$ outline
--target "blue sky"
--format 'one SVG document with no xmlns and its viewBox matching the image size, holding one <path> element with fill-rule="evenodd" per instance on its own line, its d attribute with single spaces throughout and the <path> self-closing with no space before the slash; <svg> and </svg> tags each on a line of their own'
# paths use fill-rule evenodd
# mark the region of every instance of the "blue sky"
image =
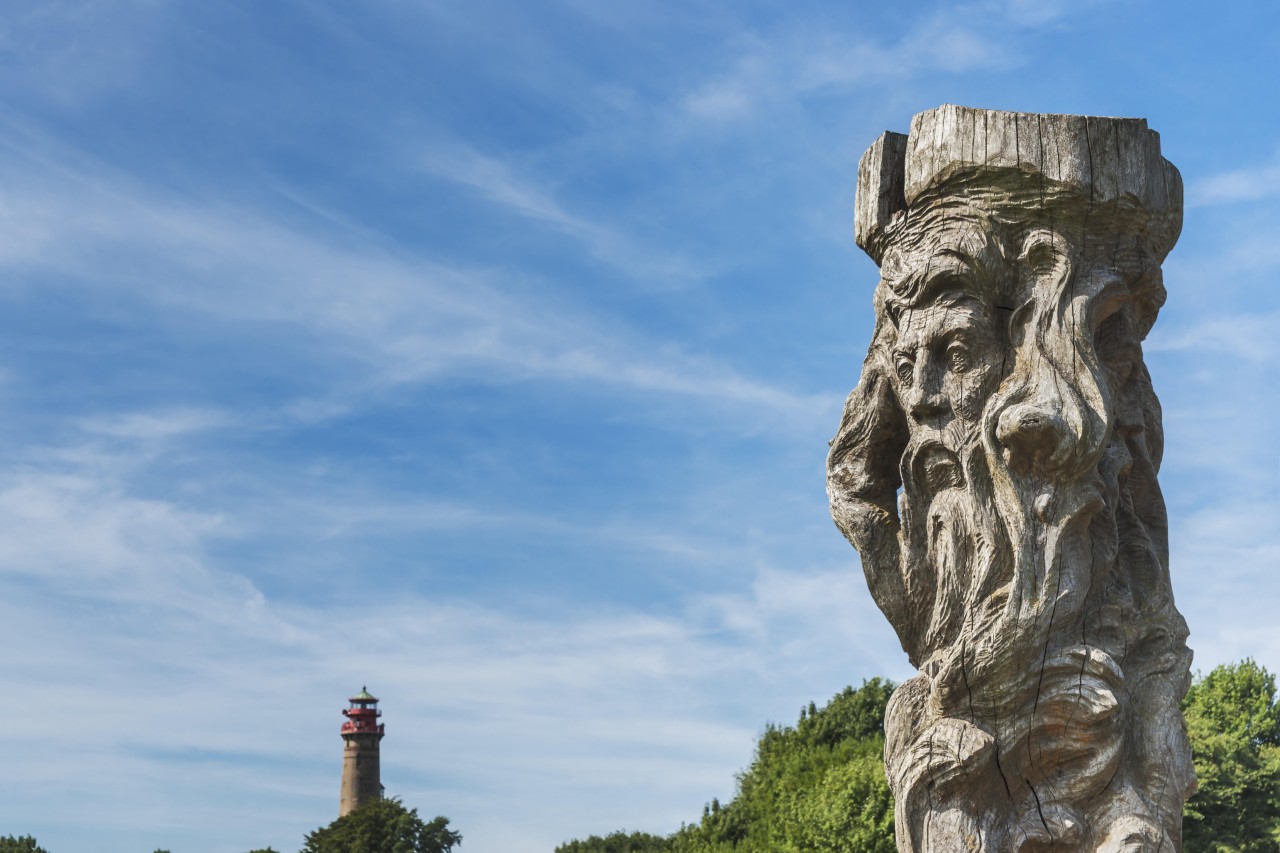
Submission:
<svg viewBox="0 0 1280 853">
<path fill-rule="evenodd" d="M 305 833 L 337 816 L 343 700 L 366 682 L 385 708 L 384 784 L 426 815 L 449 815 L 468 853 L 536 853 L 572 837 L 624 827 L 668 833 L 732 790 L 760 729 L 871 675 L 909 676 L 906 661 L 862 583 L 856 557 L 827 518 L 823 456 L 870 336 L 874 266 L 851 241 L 856 158 L 876 136 L 943 102 L 1002 109 L 1147 117 L 1187 184 L 1185 231 L 1165 268 L 1170 299 L 1145 349 L 1166 416 L 1164 488 L 1171 519 L 1174 586 L 1201 669 L 1249 655 L 1280 671 L 1280 448 L 1277 436 L 1280 330 L 1280 114 L 1276 111 L 1280 8 L 1271 4 L 977 0 L 969 3 L 763 2 L 70 2 L 4 3 L 0 24 L 0 615 L 10 732 L 0 787 L 0 832 L 33 833 L 53 852 L 297 850 Z"/>
</svg>

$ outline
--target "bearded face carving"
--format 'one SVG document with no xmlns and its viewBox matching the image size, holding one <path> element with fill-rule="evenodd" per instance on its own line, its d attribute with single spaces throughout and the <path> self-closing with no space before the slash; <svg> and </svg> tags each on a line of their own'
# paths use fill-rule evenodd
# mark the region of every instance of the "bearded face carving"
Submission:
<svg viewBox="0 0 1280 853">
<path fill-rule="evenodd" d="M 882 267 L 875 298 L 877 325 L 859 384 L 849 398 L 829 459 L 828 488 L 835 522 L 860 552 L 870 590 L 920 673 L 897 688 L 886 719 L 886 766 L 897 801 L 898 846 L 901 851 L 1177 851 L 1183 802 L 1195 785 L 1179 702 L 1188 685 L 1190 654 L 1169 583 L 1165 511 L 1156 478 L 1162 447 L 1160 410 L 1142 359 L 1141 343 L 1165 297 L 1159 266 L 1176 239 L 1181 219 L 1181 181 L 1142 120 L 1014 114 L 946 106 L 915 116 L 910 135 L 885 134 L 859 164 L 857 240 Z"/>
</svg>

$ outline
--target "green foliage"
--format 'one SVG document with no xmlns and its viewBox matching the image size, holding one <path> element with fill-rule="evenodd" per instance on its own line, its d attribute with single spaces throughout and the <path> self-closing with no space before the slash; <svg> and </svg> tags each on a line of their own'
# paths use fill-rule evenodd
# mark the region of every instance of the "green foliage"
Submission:
<svg viewBox="0 0 1280 853">
<path fill-rule="evenodd" d="M 439 817 L 424 823 L 418 816 L 416 809 L 406 809 L 397 798 L 390 798 L 371 802 L 336 820 L 328 826 L 315 830 L 307 836 L 301 853 L 448 853 L 463 840 L 461 835 L 449 829 L 447 818 Z"/>
<path fill-rule="evenodd" d="M 769 725 L 758 741 L 754 761 L 738 779 L 738 796 L 725 807 L 713 800 L 698 824 L 684 827 L 671 838 L 671 853 L 894 853 L 893 803 L 882 768 L 884 711 L 894 685 L 875 678 L 858 689 L 846 688 L 822 709 L 810 704 L 794 728 Z"/>
<path fill-rule="evenodd" d="M 48 853 L 45 849 L 39 846 L 35 838 L 31 836 L 17 836 L 7 835 L 0 838 L 0 853 Z"/>
<path fill-rule="evenodd" d="M 727 805 L 711 800 L 698 823 L 684 826 L 668 839 L 643 833 L 615 834 L 562 844 L 555 853 L 894 853 L 893 801 L 882 769 L 884 710 L 895 685 L 879 678 L 865 682 L 860 689 L 846 688 L 821 709 L 812 703 L 802 710 L 796 727 L 768 725 L 758 740 L 752 764 L 738 776 L 738 795 Z"/>
<path fill-rule="evenodd" d="M 847 763 L 829 768 L 816 788 L 793 802 L 794 815 L 791 821 L 794 849 L 806 851 L 838 851 L 842 853 L 895 853 L 893 814 L 894 805 L 883 770 L 882 747 Z"/>
<path fill-rule="evenodd" d="M 1187 802 L 1183 826 L 1186 853 L 1280 853 L 1280 709 L 1277 705 L 1275 676 L 1249 658 L 1238 664 L 1220 666 L 1194 682 L 1183 703 L 1200 790 Z"/>
<path fill-rule="evenodd" d="M 666 853 L 669 849 L 668 840 L 664 837 L 642 832 L 627 834 L 621 830 L 604 837 L 593 835 L 584 840 L 575 840 L 559 846 L 555 849 L 555 853 Z"/>
<path fill-rule="evenodd" d="M 269 847 L 267 848 L 257 849 L 247 852 L 250 853 L 279 853 L 279 851 L 275 851 L 273 848 Z"/>
</svg>

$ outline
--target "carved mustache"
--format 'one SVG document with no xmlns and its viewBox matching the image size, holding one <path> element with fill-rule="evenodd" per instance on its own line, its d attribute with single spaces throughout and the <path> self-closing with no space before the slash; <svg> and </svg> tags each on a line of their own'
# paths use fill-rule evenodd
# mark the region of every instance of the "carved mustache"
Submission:
<svg viewBox="0 0 1280 853">
<path fill-rule="evenodd" d="M 948 488 L 963 487 L 966 481 L 961 454 L 976 446 L 976 442 L 968 435 L 959 437 L 948 434 L 953 430 L 938 431 L 916 436 L 905 450 L 902 463 L 903 482 L 914 484 L 928 494 L 935 494 Z"/>
</svg>

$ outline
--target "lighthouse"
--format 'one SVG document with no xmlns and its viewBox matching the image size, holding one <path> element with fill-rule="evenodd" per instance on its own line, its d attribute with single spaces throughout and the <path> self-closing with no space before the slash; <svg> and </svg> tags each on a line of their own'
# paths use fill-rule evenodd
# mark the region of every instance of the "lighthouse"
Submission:
<svg viewBox="0 0 1280 853">
<path fill-rule="evenodd" d="M 349 699 L 350 706 L 341 712 L 348 720 L 341 725 L 341 733 L 344 743 L 344 752 L 339 817 L 344 816 L 364 804 L 382 798 L 382 787 L 380 781 L 380 742 L 384 735 L 384 725 L 377 722 L 382 713 L 377 708 L 378 700 L 363 687 L 361 692 Z"/>
</svg>

